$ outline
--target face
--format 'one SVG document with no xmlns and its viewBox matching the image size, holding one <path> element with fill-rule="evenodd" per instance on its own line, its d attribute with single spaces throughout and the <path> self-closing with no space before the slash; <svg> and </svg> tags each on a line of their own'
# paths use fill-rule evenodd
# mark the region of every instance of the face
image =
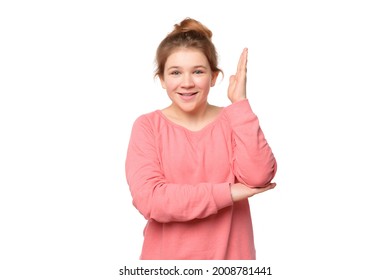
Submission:
<svg viewBox="0 0 390 280">
<path fill-rule="evenodd" d="M 177 110 L 187 113 L 194 113 L 198 112 L 207 106 L 207 99 L 210 88 L 215 84 L 218 74 L 212 72 L 206 56 L 200 51 L 193 49 L 180 48 L 173 52 L 168 58 L 166 62 L 163 77 L 160 77 L 162 87 L 167 90 L 168 95 L 172 101 L 172 106 Z"/>
</svg>

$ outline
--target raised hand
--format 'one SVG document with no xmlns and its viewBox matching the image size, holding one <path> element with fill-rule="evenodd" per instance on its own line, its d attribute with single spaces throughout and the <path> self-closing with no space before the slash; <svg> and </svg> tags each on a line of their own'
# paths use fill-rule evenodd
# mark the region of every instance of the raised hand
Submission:
<svg viewBox="0 0 390 280">
<path fill-rule="evenodd" d="M 244 48 L 243 52 L 242 52 L 238 63 L 237 70 L 236 74 L 231 76 L 230 77 L 229 82 L 228 93 L 228 97 L 232 103 L 238 102 L 238 101 L 246 99 L 246 87 L 247 61 L 248 49 Z"/>
</svg>

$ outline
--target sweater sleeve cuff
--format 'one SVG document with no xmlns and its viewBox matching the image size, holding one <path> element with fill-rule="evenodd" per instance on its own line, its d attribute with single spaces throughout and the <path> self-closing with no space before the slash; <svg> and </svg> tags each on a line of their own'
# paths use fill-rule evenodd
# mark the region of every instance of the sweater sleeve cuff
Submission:
<svg viewBox="0 0 390 280">
<path fill-rule="evenodd" d="M 222 183 L 218 184 L 215 184 L 213 188 L 213 196 L 218 210 L 232 205 L 233 203 L 231 195 L 230 184 L 228 183 Z"/>
<path fill-rule="evenodd" d="M 257 118 L 252 109 L 247 98 L 243 100 L 239 101 L 230 105 L 225 108 L 225 113 L 231 124 L 233 126 L 242 125 L 240 124 L 245 123 L 249 120 L 253 120 L 255 118 Z"/>
</svg>

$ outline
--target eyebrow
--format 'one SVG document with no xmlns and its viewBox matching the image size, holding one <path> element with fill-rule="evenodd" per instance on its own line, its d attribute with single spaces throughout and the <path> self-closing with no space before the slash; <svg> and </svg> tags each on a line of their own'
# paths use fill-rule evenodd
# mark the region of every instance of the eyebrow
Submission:
<svg viewBox="0 0 390 280">
<path fill-rule="evenodd" d="M 194 69 L 199 68 L 208 69 L 206 66 L 202 65 L 198 65 L 191 67 Z M 166 70 L 176 69 L 183 68 L 179 66 L 172 66 L 170 67 Z"/>
</svg>

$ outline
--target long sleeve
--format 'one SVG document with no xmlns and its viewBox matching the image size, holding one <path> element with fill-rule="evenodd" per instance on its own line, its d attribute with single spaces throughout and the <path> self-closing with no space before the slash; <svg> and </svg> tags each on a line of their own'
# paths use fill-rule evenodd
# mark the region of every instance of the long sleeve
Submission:
<svg viewBox="0 0 390 280">
<path fill-rule="evenodd" d="M 258 117 L 253 113 L 248 100 L 242 100 L 227 107 L 225 113 L 227 116 L 233 132 L 233 160 L 232 158 L 233 171 L 238 181 L 253 187 L 260 187 L 265 185 L 273 179 L 276 173 L 277 168 L 277 164 L 271 149 L 266 140 L 260 127 Z"/>
<path fill-rule="evenodd" d="M 207 182 L 196 184 L 176 184 L 168 182 L 162 170 L 159 153 L 160 153 L 157 142 L 158 133 L 149 118 L 142 116 L 134 122 L 129 144 L 125 166 L 127 179 L 132 196 L 134 205 L 147 220 L 152 219 L 162 223 L 189 221 L 195 219 L 201 219 L 217 213 L 221 209 L 226 207 L 232 205 L 232 201 L 229 183 L 223 182 L 214 184 Z"/>
</svg>

